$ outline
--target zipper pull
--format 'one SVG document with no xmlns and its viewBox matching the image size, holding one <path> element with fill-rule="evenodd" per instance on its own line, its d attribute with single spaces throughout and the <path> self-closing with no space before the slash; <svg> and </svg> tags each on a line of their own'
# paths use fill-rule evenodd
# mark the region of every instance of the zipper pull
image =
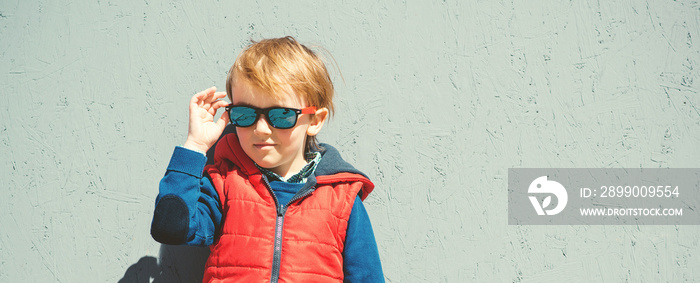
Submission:
<svg viewBox="0 0 700 283">
<path fill-rule="evenodd" d="M 278 212 L 278 216 L 283 216 L 285 212 L 285 205 L 283 204 L 281 205 L 280 206 Z"/>
</svg>

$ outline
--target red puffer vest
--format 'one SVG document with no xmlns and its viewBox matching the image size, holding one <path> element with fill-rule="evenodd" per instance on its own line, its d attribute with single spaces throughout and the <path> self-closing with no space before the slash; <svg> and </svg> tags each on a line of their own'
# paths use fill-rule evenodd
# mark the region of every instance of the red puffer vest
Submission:
<svg viewBox="0 0 700 283">
<path fill-rule="evenodd" d="M 215 164 L 205 167 L 220 197 L 223 214 L 222 227 L 219 236 L 213 245 L 205 269 L 204 282 L 343 282 L 343 251 L 348 219 L 355 199 L 358 193 L 363 200 L 375 186 L 365 177 L 358 174 L 344 172 L 323 176 L 316 176 L 316 185 L 303 196 L 291 202 L 288 207 L 278 206 L 267 183 L 254 163 L 243 151 L 235 134 L 228 134 L 220 140 L 215 150 Z"/>
</svg>

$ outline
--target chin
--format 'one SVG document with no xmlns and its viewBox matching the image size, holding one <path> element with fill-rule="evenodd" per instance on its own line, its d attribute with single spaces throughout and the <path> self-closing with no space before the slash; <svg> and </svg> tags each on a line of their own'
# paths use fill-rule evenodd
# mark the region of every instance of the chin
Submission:
<svg viewBox="0 0 700 283">
<path fill-rule="evenodd" d="M 277 162 L 274 160 L 269 160 L 268 158 L 264 157 L 262 159 L 258 160 L 254 160 L 258 166 L 268 169 L 271 169 L 278 166 Z"/>
</svg>

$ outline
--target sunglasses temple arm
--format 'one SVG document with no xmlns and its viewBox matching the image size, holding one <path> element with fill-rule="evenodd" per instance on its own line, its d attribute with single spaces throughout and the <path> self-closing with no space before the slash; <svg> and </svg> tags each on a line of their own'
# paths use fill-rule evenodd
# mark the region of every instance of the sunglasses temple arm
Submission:
<svg viewBox="0 0 700 283">
<path fill-rule="evenodd" d="M 301 114 L 315 114 L 316 110 L 317 111 L 316 107 L 312 106 L 308 107 L 307 107 L 301 110 Z"/>
</svg>

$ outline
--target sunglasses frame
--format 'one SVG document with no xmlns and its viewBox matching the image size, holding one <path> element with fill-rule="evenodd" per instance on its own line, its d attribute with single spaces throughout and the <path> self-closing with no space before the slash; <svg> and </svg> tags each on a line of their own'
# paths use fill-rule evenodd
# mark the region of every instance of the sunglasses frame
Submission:
<svg viewBox="0 0 700 283">
<path fill-rule="evenodd" d="M 269 126 L 278 129 L 289 129 L 295 127 L 298 120 L 300 114 L 315 114 L 317 108 L 313 106 L 306 107 L 302 109 L 293 108 L 285 107 L 279 107 L 259 108 L 251 106 L 243 105 L 230 105 L 225 108 L 230 119 L 230 122 L 237 127 L 249 127 L 255 125 L 262 114 Z M 295 115 L 294 123 L 289 127 L 277 127 L 270 121 L 269 112 L 274 109 L 281 109 L 293 111 Z M 230 110 L 236 107 L 253 109 L 256 115 L 255 119 L 251 125 L 245 126 L 241 126 L 236 124 L 231 116 L 231 112 Z"/>
</svg>

